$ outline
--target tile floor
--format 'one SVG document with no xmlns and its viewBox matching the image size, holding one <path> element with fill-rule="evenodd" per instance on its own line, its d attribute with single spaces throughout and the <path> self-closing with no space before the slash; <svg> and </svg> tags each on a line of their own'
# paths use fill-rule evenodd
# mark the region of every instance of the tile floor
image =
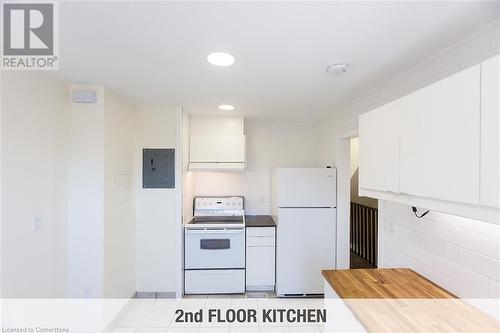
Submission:
<svg viewBox="0 0 500 333">
<path fill-rule="evenodd" d="M 174 319 L 176 309 L 182 309 L 188 311 L 197 311 L 201 309 L 215 308 L 220 309 L 240 309 L 255 308 L 259 313 L 261 308 L 323 308 L 323 299 L 286 299 L 278 298 L 273 294 L 269 294 L 264 297 L 252 297 L 252 295 L 189 295 L 180 300 L 166 299 L 131 299 L 129 306 L 118 316 L 114 326 L 108 333 L 154 333 L 158 332 L 169 333 L 180 332 L 184 333 L 197 332 L 238 332 L 247 333 L 256 332 L 260 333 L 273 332 L 313 332 L 318 333 L 323 331 L 323 325 L 312 323 L 289 324 L 285 323 L 210 323 L 205 320 L 201 323 L 177 323 Z"/>
</svg>

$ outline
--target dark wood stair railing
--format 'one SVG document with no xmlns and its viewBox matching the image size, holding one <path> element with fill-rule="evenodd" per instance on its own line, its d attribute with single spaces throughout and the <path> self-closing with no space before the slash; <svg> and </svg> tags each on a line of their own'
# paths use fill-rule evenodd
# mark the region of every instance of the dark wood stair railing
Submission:
<svg viewBox="0 0 500 333">
<path fill-rule="evenodd" d="M 357 203 L 351 202 L 350 217 L 350 249 L 359 256 L 368 262 L 372 266 L 377 267 L 377 247 L 378 213 L 378 209 L 362 205 Z"/>
</svg>

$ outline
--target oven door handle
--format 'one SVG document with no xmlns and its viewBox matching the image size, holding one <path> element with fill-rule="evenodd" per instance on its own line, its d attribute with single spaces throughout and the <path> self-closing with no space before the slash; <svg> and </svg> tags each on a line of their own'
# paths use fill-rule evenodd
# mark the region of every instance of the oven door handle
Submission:
<svg viewBox="0 0 500 333">
<path fill-rule="evenodd" d="M 215 229 L 197 230 L 187 229 L 186 232 L 192 234 L 238 234 L 243 232 L 245 230 L 243 229 Z"/>
</svg>

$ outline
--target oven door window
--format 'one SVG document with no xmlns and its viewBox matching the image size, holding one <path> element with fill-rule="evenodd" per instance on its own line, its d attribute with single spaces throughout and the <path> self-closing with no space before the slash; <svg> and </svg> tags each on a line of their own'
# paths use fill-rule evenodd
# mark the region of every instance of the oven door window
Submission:
<svg viewBox="0 0 500 333">
<path fill-rule="evenodd" d="M 200 249 L 205 250 L 219 250 L 230 249 L 230 239 L 201 239 L 200 242 Z"/>
</svg>

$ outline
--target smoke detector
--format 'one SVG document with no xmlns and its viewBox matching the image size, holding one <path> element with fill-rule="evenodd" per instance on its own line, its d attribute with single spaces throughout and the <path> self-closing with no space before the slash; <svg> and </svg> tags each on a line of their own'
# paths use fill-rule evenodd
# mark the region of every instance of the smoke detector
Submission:
<svg viewBox="0 0 500 333">
<path fill-rule="evenodd" d="M 327 73 L 332 73 L 336 75 L 339 75 L 344 73 L 348 70 L 349 66 L 347 63 L 336 63 L 329 65 L 326 69 Z"/>
</svg>

